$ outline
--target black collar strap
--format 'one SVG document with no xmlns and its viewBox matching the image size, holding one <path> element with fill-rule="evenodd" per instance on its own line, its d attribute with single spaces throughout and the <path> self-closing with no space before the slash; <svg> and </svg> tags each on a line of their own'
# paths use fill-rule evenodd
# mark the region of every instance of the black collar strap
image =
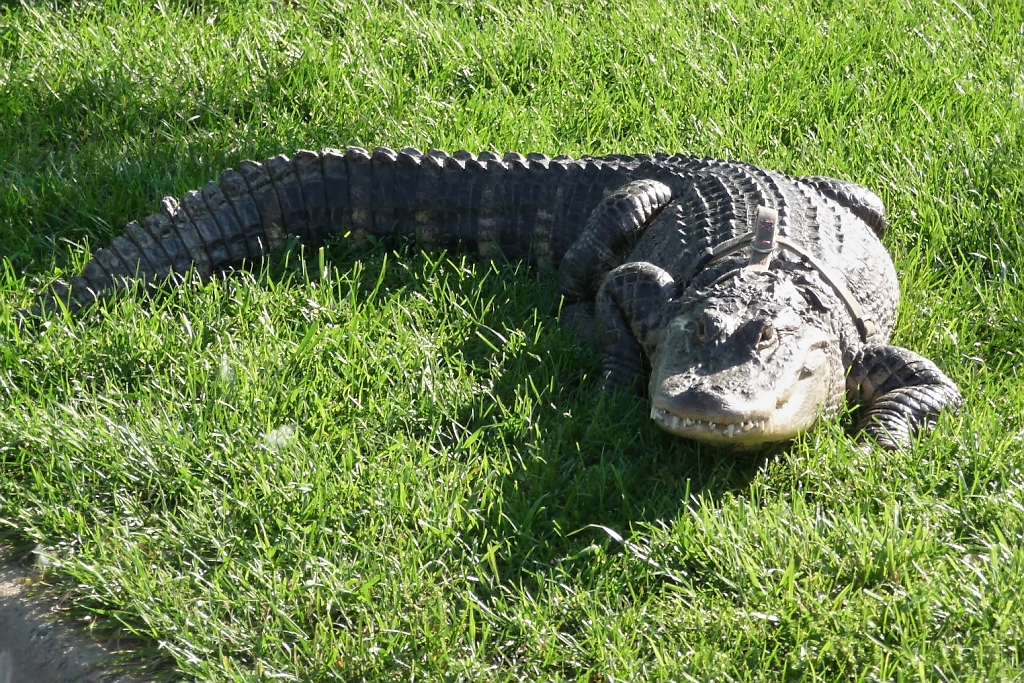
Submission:
<svg viewBox="0 0 1024 683">
<path fill-rule="evenodd" d="M 756 271 L 765 271 L 769 269 L 774 252 L 777 247 L 788 249 L 799 256 L 818 272 L 823 281 L 831 287 L 835 293 L 844 303 L 854 320 L 863 342 L 866 343 L 876 332 L 873 322 L 866 319 L 862 308 L 844 283 L 842 276 L 838 276 L 803 248 L 785 237 L 777 235 L 778 211 L 762 206 L 758 206 L 755 217 L 754 228 L 751 232 L 728 240 L 720 244 L 703 258 L 696 271 L 699 272 L 716 262 L 738 251 L 749 244 L 751 248 L 751 255 L 745 269 Z"/>
</svg>

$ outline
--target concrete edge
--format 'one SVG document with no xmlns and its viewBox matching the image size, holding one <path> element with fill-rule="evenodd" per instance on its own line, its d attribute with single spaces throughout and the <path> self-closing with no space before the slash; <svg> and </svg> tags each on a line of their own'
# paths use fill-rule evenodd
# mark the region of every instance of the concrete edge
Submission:
<svg viewBox="0 0 1024 683">
<path fill-rule="evenodd" d="M 0 683 L 50 682 L 55 683 L 146 683 L 153 680 L 124 671 L 128 666 L 111 662 L 115 656 L 131 655 L 133 649 L 125 643 L 98 640 L 85 633 L 72 622 L 60 618 L 59 600 L 52 589 L 46 589 L 33 580 L 34 572 L 26 567 L 0 562 Z"/>
</svg>

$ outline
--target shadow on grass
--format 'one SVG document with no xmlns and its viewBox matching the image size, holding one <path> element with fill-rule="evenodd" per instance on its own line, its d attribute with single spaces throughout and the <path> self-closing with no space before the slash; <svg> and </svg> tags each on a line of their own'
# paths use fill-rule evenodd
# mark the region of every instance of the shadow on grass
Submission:
<svg viewBox="0 0 1024 683">
<path fill-rule="evenodd" d="M 503 503 L 499 511 L 487 512 L 487 530 L 479 540 L 482 547 L 496 538 L 505 543 L 501 582 L 523 586 L 534 584 L 537 578 L 598 547 L 607 555 L 631 551 L 630 537 L 656 527 L 670 527 L 676 518 L 699 506 L 716 506 L 726 495 L 745 496 L 753 480 L 767 463 L 787 457 L 791 443 L 776 444 L 757 451 L 732 451 L 681 439 L 663 432 L 649 418 L 649 399 L 635 393 L 602 391 L 599 380 L 600 364 L 597 348 L 557 325 L 558 297 L 551 284 L 537 306 L 545 323 L 535 342 L 523 345 L 511 354 L 504 350 L 503 366 L 510 369 L 497 377 L 487 394 L 478 395 L 457 419 L 471 430 L 484 426 L 490 438 L 500 440 L 514 458 L 501 483 Z M 524 285 L 515 278 L 492 278 L 485 296 L 501 301 L 536 298 L 536 285 Z M 495 412 L 492 405 L 513 406 L 525 401 L 534 403 L 530 423 L 503 430 L 500 417 L 480 418 Z M 484 365 L 495 353 L 489 344 L 470 338 L 460 352 Z M 496 331 L 516 323 L 506 310 L 495 308 L 482 323 Z M 699 566 L 685 572 L 701 584 Z"/>
<path fill-rule="evenodd" d="M 627 554 L 642 563 L 628 589 L 635 596 L 658 593 L 686 559 L 670 558 L 668 562 L 645 555 L 642 547 L 650 529 L 669 526 L 692 507 L 714 505 L 727 495 L 743 496 L 760 469 L 771 458 L 784 457 L 786 446 L 753 453 L 733 453 L 680 440 L 661 431 L 649 420 L 647 399 L 631 394 L 603 394 L 599 389 L 597 351 L 557 325 L 558 299 L 552 279 L 525 268 L 502 266 L 494 274 L 481 267 L 455 284 L 460 295 L 493 302 L 479 320 L 480 335 L 469 335 L 454 351 L 487 377 L 486 387 L 450 417 L 473 433 L 478 430 L 508 459 L 496 464 L 499 505 L 479 509 L 479 523 L 452 522 L 456 547 L 437 550 L 460 557 L 460 568 L 481 564 L 489 546 L 501 547 L 495 581 L 478 583 L 471 589 L 483 605 L 499 600 L 524 601 L 565 574 L 582 587 L 603 581 L 605 591 L 615 580 L 602 576 L 608 565 L 586 561 L 595 551 L 605 558 Z M 82 382 L 87 394 L 129 396 L 162 374 L 133 343 L 106 345 L 102 355 L 86 347 L 81 354 L 99 354 L 75 362 L 108 370 Z M 384 296 L 409 291 L 429 298 L 431 289 L 414 275 L 423 257 L 409 248 L 380 245 L 369 249 L 343 244 L 329 247 L 326 261 L 343 269 L 358 260 L 365 262 L 362 278 L 371 282 L 382 269 L 384 255 L 411 265 L 397 276 L 387 273 Z M 303 260 L 290 253 L 269 266 L 269 278 L 278 283 L 301 278 Z M 264 519 L 231 513 L 238 534 L 264 527 Z M 168 481 L 124 484 L 135 493 L 150 485 L 178 500 L 171 490 L 175 474 L 169 472 Z M 691 582 L 724 593 L 698 566 L 685 568 Z M 525 331 L 520 343 L 509 345 L 488 337 L 493 331 Z M 160 287 L 144 305 L 157 308 L 167 304 L 168 290 Z M 307 323 L 297 317 L 288 333 L 301 339 Z M 463 599 L 459 589 L 445 588 L 453 604 Z M 196 479 L 212 480 L 216 472 L 199 468 Z M 94 610 L 109 609 L 98 599 L 89 603 Z M 21 377 L 29 394 L 32 374 Z M 139 615 L 123 614 L 129 623 Z M 205 557 L 203 548 L 191 548 Z"/>
</svg>

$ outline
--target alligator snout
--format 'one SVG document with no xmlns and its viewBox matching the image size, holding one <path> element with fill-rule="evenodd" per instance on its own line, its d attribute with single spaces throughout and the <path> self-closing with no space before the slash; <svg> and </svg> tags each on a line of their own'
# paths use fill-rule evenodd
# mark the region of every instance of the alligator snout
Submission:
<svg viewBox="0 0 1024 683">
<path fill-rule="evenodd" d="M 770 418 L 775 401 L 764 401 L 752 400 L 739 394 L 734 393 L 721 386 L 700 384 L 681 391 L 672 391 L 661 393 L 654 405 L 673 414 L 686 416 L 694 420 L 727 424 L 746 421 L 763 421 Z"/>
<path fill-rule="evenodd" d="M 772 425 L 772 412 L 770 402 L 756 400 L 728 391 L 725 387 L 708 384 L 699 384 L 680 390 L 676 383 L 684 378 L 674 377 L 663 382 L 661 390 L 653 393 L 651 417 L 661 428 L 673 434 L 712 443 L 726 443 L 734 445 L 756 445 L 770 439 L 765 437 L 770 433 Z"/>
</svg>

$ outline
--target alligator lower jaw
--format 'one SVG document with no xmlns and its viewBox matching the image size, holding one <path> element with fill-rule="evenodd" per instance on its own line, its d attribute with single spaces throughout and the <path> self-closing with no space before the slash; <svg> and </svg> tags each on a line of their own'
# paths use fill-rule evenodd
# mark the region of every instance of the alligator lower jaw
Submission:
<svg viewBox="0 0 1024 683">
<path fill-rule="evenodd" d="M 793 437 L 774 433 L 771 420 L 752 420 L 729 423 L 719 423 L 677 416 L 666 410 L 652 406 L 651 417 L 660 428 L 674 435 L 707 443 L 750 447 Z"/>
</svg>

